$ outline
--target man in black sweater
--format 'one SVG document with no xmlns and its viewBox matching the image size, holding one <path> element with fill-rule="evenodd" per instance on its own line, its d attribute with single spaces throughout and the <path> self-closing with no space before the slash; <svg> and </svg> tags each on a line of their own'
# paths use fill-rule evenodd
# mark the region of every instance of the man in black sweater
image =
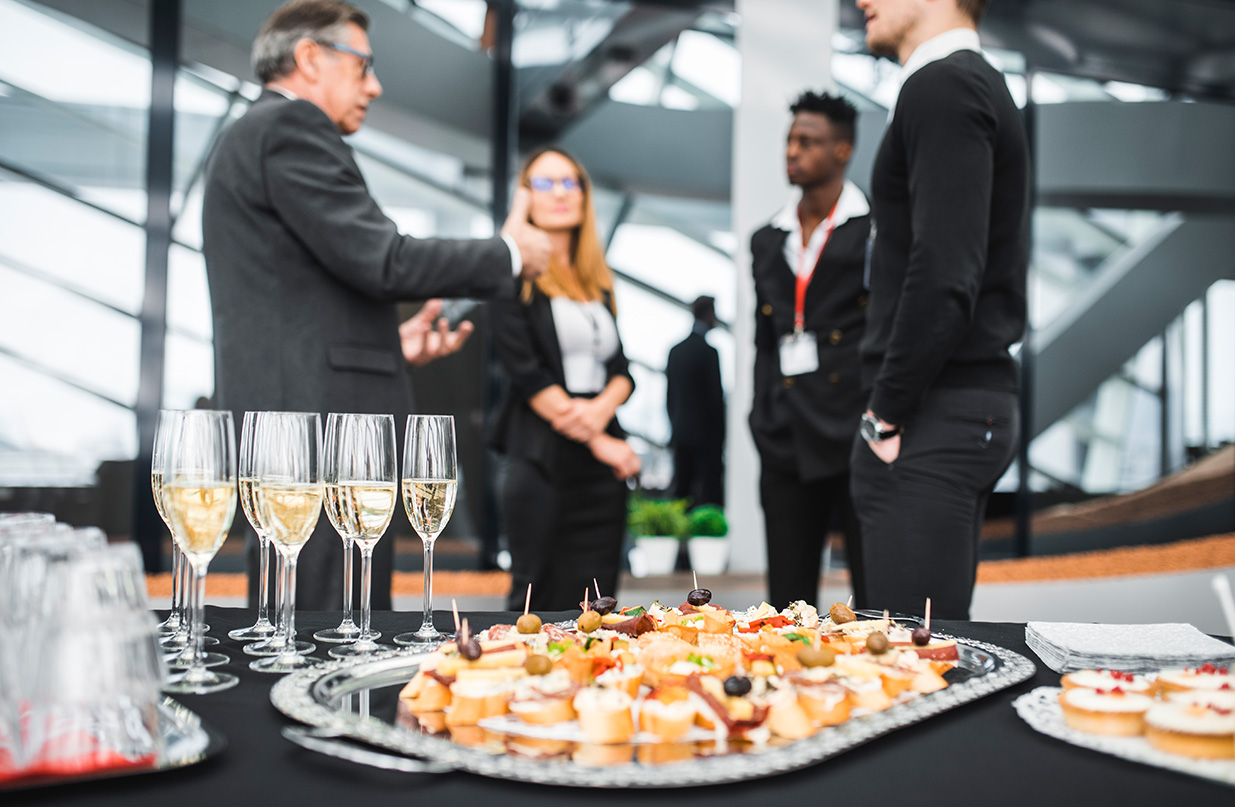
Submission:
<svg viewBox="0 0 1235 807">
<path fill-rule="evenodd" d="M 863 533 L 867 596 L 872 607 L 920 613 L 928 596 L 940 618 L 967 619 L 973 590 L 982 520 L 988 496 L 1015 454 L 1020 426 L 1017 406 L 1018 370 L 1008 348 L 1022 338 L 1026 317 L 1026 278 L 1029 242 L 1029 160 L 1024 124 L 1001 75 L 982 58 L 976 28 L 988 0 L 857 0 L 866 17 L 867 44 L 874 53 L 898 58 L 903 67 L 901 90 L 872 171 L 874 219 L 866 332 L 862 343 L 863 375 L 873 388 L 851 461 L 851 486 Z"/>
<path fill-rule="evenodd" d="M 692 305 L 694 323 L 690 334 L 670 350 L 665 371 L 667 386 L 667 408 L 672 431 L 671 443 L 674 455 L 674 497 L 691 499 L 693 507 L 708 504 L 724 506 L 724 476 L 723 453 L 725 434 L 725 407 L 718 351 L 706 340 L 706 335 L 717 323 L 713 297 L 704 295 L 697 298 Z"/>
</svg>

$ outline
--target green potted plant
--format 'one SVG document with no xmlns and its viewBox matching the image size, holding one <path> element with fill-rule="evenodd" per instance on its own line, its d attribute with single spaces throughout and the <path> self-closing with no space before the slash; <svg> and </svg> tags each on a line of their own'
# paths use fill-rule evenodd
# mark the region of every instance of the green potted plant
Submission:
<svg viewBox="0 0 1235 807">
<path fill-rule="evenodd" d="M 729 554 L 728 525 L 723 509 L 715 505 L 703 505 L 690 510 L 687 516 L 688 550 L 692 569 L 699 574 L 713 575 L 723 573 L 726 567 Z"/>
<path fill-rule="evenodd" d="M 627 527 L 635 539 L 635 549 L 631 557 L 632 573 L 640 577 L 649 574 L 672 574 L 679 548 L 679 541 L 686 537 L 688 525 L 686 513 L 687 500 L 652 499 L 642 496 L 633 496 L 629 503 Z"/>
</svg>

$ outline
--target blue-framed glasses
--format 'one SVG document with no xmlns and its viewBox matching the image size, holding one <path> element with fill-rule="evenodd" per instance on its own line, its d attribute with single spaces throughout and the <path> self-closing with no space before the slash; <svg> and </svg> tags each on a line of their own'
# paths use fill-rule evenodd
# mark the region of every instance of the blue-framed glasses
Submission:
<svg viewBox="0 0 1235 807">
<path fill-rule="evenodd" d="M 572 192 L 581 190 L 581 185 L 580 181 L 574 178 L 565 178 L 555 179 L 543 176 L 534 176 L 529 178 L 530 187 L 534 190 L 544 192 L 552 191 L 556 185 L 560 185 L 565 192 Z"/>
<path fill-rule="evenodd" d="M 336 51 L 353 55 L 361 59 L 364 73 L 366 77 L 374 73 L 375 56 L 371 53 L 365 53 L 340 42 L 321 42 L 320 44 L 331 49 Z"/>
</svg>

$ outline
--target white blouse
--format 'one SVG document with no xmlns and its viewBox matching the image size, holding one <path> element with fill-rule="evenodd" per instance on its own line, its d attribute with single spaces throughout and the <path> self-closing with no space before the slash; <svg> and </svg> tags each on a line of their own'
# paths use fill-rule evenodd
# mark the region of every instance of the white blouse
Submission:
<svg viewBox="0 0 1235 807">
<path fill-rule="evenodd" d="M 605 364 L 618 350 L 618 336 L 615 322 L 609 309 L 600 301 L 581 302 L 565 297 L 552 297 L 550 303 L 561 353 L 567 392 L 574 394 L 592 394 L 602 392 L 607 382 Z"/>
</svg>

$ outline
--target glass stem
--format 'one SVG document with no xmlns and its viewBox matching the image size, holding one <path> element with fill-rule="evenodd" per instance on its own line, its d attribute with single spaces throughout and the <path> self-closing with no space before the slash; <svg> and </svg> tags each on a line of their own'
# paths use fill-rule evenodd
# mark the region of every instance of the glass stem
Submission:
<svg viewBox="0 0 1235 807">
<path fill-rule="evenodd" d="M 191 566 L 194 574 L 194 580 L 192 609 L 191 638 L 193 650 L 192 669 L 197 670 L 204 670 L 204 607 L 206 576 L 206 565 L 199 566 L 189 563 L 187 558 L 182 559 L 186 566 Z"/>
<path fill-rule="evenodd" d="M 268 582 L 270 543 L 269 539 L 259 534 L 259 590 L 258 613 L 258 624 L 268 624 L 268 590 L 269 586 Z"/>
<path fill-rule="evenodd" d="M 371 581 L 372 547 L 361 544 L 362 571 L 361 592 L 361 632 L 358 639 L 359 642 L 372 641 L 370 628 L 371 608 Z"/>
<path fill-rule="evenodd" d="M 343 625 L 353 624 L 353 550 L 354 538 L 344 536 L 343 540 L 345 557 L 344 558 L 343 613 Z"/>
<path fill-rule="evenodd" d="M 284 558 L 284 585 L 283 618 L 286 634 L 286 643 L 282 654 L 296 656 L 294 616 L 297 554 L 292 554 Z"/>
<path fill-rule="evenodd" d="M 424 540 L 423 603 L 423 619 L 421 631 L 430 631 L 434 630 L 432 619 L 432 591 L 433 569 L 433 540 Z"/>
<path fill-rule="evenodd" d="M 171 607 L 171 617 L 178 622 L 182 614 L 182 588 L 180 580 L 182 557 L 178 544 L 173 539 L 172 546 L 172 584 Z"/>
</svg>

